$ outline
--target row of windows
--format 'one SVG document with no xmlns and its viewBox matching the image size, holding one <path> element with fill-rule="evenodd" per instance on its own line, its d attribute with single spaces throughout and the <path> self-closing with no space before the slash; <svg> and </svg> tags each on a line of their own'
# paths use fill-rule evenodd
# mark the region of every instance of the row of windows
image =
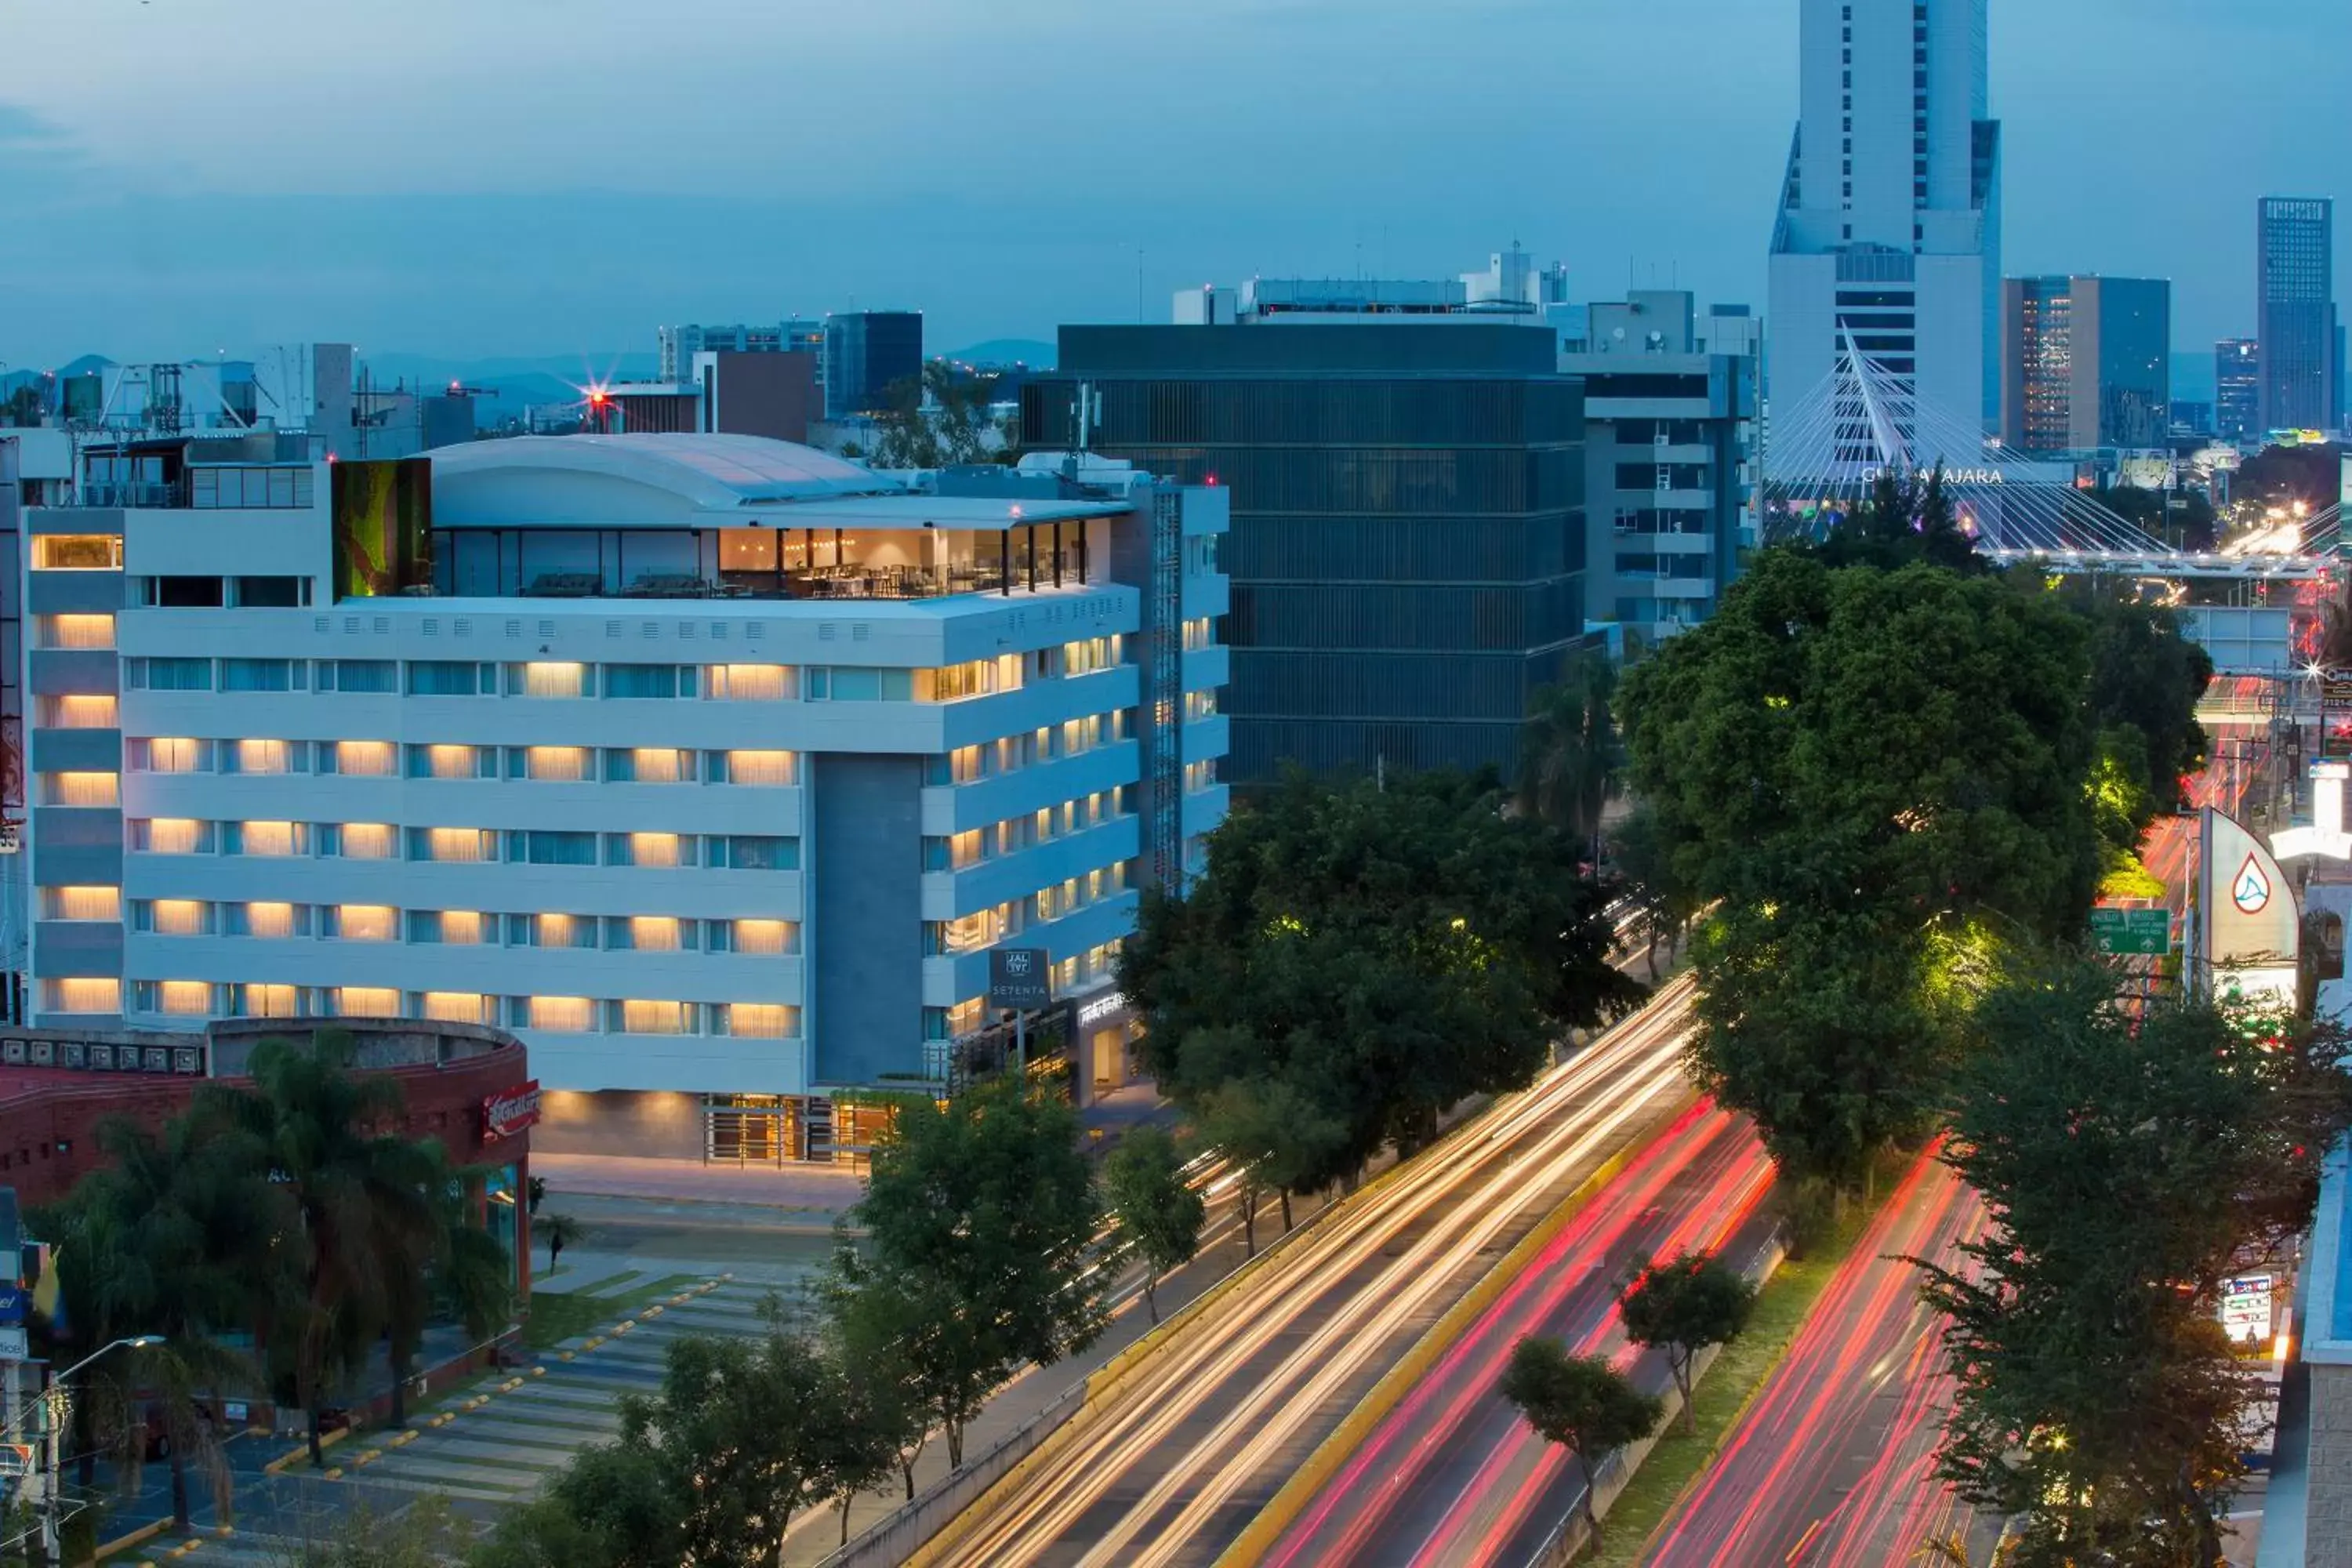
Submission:
<svg viewBox="0 0 2352 1568">
<path fill-rule="evenodd" d="M 701 1035 L 751 1038 L 792 1039 L 801 1037 L 801 1008 L 788 1005 L 538 996 L 502 996 L 466 992 L 410 992 L 377 987 L 320 987 L 167 979 L 134 979 L 131 984 L 131 1012 L 178 1017 L 394 1017 L 532 1029 L 553 1033 L 619 1033 L 637 1035 Z M 53 1012 L 110 1012 L 120 1010 L 121 984 L 113 980 L 47 981 L 45 999 Z"/>
<path fill-rule="evenodd" d="M 704 697 L 718 700 L 948 700 L 1021 688 L 1030 660 L 1009 655 L 940 669 L 742 664 L 716 666 L 552 662 L 510 663 L 430 660 L 320 660 L 262 658 L 142 658 L 124 660 L 123 681 L 128 689 L 330 692 L 430 696 L 498 696 L 551 699 L 671 700 Z M 1090 670 L 1116 661 L 1117 638 L 1076 644 Z M 1059 673 L 1064 649 L 1040 650 L 1038 674 Z"/>
<path fill-rule="evenodd" d="M 1097 380 L 1101 446 L 1256 444 L 1316 447 L 1399 444 L 1511 445 L 1577 441 L 1581 434 L 1581 405 L 1572 384 L 1559 380 L 1455 379 L 1433 374 L 1390 379 L 1209 379 Z M 1033 384 L 1024 394 L 1024 437 L 1029 445 L 1067 445 L 1070 436 L 1071 389 L 1066 384 Z M 1181 481 L 1202 483 L 1206 474 Z"/>
<path fill-rule="evenodd" d="M 334 858 L 449 863 L 515 863 L 578 866 L 704 867 L 751 870 L 798 869 L 801 842 L 796 837 L 411 826 L 404 830 L 387 824 L 235 821 L 217 822 L 184 818 L 131 818 L 125 824 L 128 847 L 134 852 L 163 855 L 215 855 L 261 858 Z"/>
<path fill-rule="evenodd" d="M 1276 579 L 1299 581 L 1509 582 L 1553 576 L 1580 566 L 1580 529 L 1572 512 L 1569 518 L 1454 519 L 1400 517 L 1371 519 L 1256 518 L 1244 531 L 1231 535 L 1231 574 L 1238 581 Z"/>
<path fill-rule="evenodd" d="M 949 837 L 928 837 L 923 841 L 923 867 L 928 872 L 959 869 L 1130 816 L 1134 812 L 1134 784 L 1099 792 Z"/>
<path fill-rule="evenodd" d="M 935 785 L 971 783 L 1015 772 L 1024 767 L 1055 759 L 1081 755 L 1105 745 L 1124 742 L 1133 734 L 1132 710 L 1121 709 L 961 748 L 929 760 L 926 783 Z"/>
<path fill-rule="evenodd" d="M 565 914 L 506 914 L 472 910 L 404 910 L 389 906 L 185 900 L 132 900 L 128 925 L 135 932 L 164 936 L 223 936 L 275 939 L 310 938 L 427 945 L 534 947 L 786 955 L 800 952 L 800 924 L 782 920 L 709 920 L 667 916 L 604 917 Z M 44 889 L 44 910 L 59 911 L 49 918 L 107 919 L 93 911 L 120 907 L 119 891 L 110 888 Z"/>
<path fill-rule="evenodd" d="M 1712 563 L 1706 555 L 1670 553 L 1658 554 L 1621 552 L 1615 558 L 1617 575 L 1630 577 L 1641 576 L 1679 579 L 1706 579 L 1712 574 Z"/>
<path fill-rule="evenodd" d="M 1234 721 L 1232 752 L 1225 763 L 1225 777 L 1237 781 L 1271 782 L 1291 764 L 1315 772 L 1371 776 L 1377 770 L 1454 768 L 1468 773 L 1491 766 L 1504 778 L 1516 777 L 1525 709 L 1524 701 L 1511 713 L 1468 721 L 1457 712 L 1441 723 L 1419 720 L 1280 718 Z"/>
<path fill-rule="evenodd" d="M 126 579 L 125 603 L 141 607 L 193 608 L 242 607 L 285 608 L 307 606 L 312 603 L 312 579 L 303 576 L 138 575 Z"/>
<path fill-rule="evenodd" d="M 330 775 L 448 780 L 499 779 L 546 782 L 586 782 L 785 786 L 799 783 L 800 754 L 785 750 L 693 751 L 670 748 L 603 748 L 556 745 L 502 747 L 463 744 L 401 744 L 382 741 L 306 742 L 267 739 L 131 738 L 124 742 L 126 770 L 135 773 L 254 774 L 318 773 Z"/>
<path fill-rule="evenodd" d="M 1234 721 L 1234 742 L 1238 749 L 1242 732 L 1256 715 L 1422 721 L 1495 721 L 1517 725 L 1524 721 L 1532 689 L 1553 678 L 1557 655 L 1507 652 L 1433 658 L 1424 653 L 1321 653 L 1236 649 L 1227 702 L 1232 711 L 1250 717 Z M 1411 762 L 1391 755 L 1390 766 L 1447 766 L 1449 761 Z"/>
<path fill-rule="evenodd" d="M 1213 479 L 1230 487 L 1236 516 L 1286 512 L 1402 515 L 1515 514 L 1568 510 L 1582 503 L 1581 446 L 1448 449 L 1128 447 L 1115 450 L 1106 444 L 1108 455 L 1128 457 L 1180 483 L 1201 484 Z"/>
<path fill-rule="evenodd" d="M 1269 584 L 1244 584 L 1234 588 L 1228 632 L 1232 641 L 1243 648 L 1504 649 L 1551 645 L 1580 635 L 1583 622 L 1581 576 L 1509 587 Z"/>
</svg>

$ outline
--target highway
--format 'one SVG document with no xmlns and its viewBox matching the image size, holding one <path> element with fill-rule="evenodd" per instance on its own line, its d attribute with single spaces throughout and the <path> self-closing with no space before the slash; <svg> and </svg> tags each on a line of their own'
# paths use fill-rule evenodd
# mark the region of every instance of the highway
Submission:
<svg viewBox="0 0 2352 1568">
<path fill-rule="evenodd" d="M 1677 1057 L 1690 1021 L 1691 984 L 1671 983 L 1648 1007 L 1519 1094 L 1509 1097 L 1291 1241 L 1115 1384 L 913 1560 L 918 1564 L 1085 1564 L 1098 1568 L 1211 1563 L 1373 1384 L 1498 1260 L 1612 1160 L 1639 1149 L 1690 1103 Z"/>
<path fill-rule="evenodd" d="M 1912 1563 L 1925 1543 L 1974 1529 L 1972 1511 L 1933 1477 L 1933 1456 L 1954 1388 L 1939 1354 L 1941 1318 L 1919 1300 L 1920 1274 L 1906 1254 L 1956 1263 L 1958 1244 L 1980 1236 L 1987 1218 L 1981 1200 L 1930 1154 L 1920 1155 L 1823 1293 L 1792 1347 L 1736 1425 L 1717 1459 L 1677 1505 L 1654 1539 L 1646 1562 L 1654 1568 L 1875 1568 Z"/>
<path fill-rule="evenodd" d="M 1506 1563 L 1529 1563 L 1579 1500 L 1582 1479 L 1563 1451 L 1538 1438 L 1494 1387 L 1517 1341 L 1534 1332 L 1563 1339 L 1577 1354 L 1610 1353 L 1654 1393 L 1670 1383 L 1662 1361 L 1625 1345 L 1614 1296 L 1635 1257 L 1721 1251 L 1739 1267 L 1753 1261 L 1769 1241 L 1770 1224 L 1759 1211 L 1772 1182 L 1772 1168 L 1748 1122 L 1701 1101 L 1640 1154 L 1538 1258 L 1371 1432 L 1262 1560 L 1267 1568 Z"/>
</svg>

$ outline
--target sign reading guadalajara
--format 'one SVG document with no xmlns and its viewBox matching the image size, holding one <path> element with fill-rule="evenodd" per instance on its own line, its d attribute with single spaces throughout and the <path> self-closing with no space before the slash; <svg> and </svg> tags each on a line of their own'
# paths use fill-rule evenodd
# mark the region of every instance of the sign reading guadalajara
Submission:
<svg viewBox="0 0 2352 1568">
<path fill-rule="evenodd" d="M 534 1079 L 486 1097 L 483 1102 L 483 1135 L 485 1142 L 492 1142 L 516 1134 L 535 1124 L 541 1118 L 541 1093 L 539 1082 Z"/>
</svg>

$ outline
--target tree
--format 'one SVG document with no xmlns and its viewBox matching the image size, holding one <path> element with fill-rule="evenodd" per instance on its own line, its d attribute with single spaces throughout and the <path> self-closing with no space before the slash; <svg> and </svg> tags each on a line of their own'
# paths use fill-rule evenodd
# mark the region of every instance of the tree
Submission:
<svg viewBox="0 0 2352 1568">
<path fill-rule="evenodd" d="M 551 1478 L 537 1500 L 501 1517 L 491 1536 L 467 1558 L 468 1568 L 674 1568 L 688 1560 L 685 1526 L 685 1500 L 656 1448 L 649 1444 L 623 1442 L 583 1448 Z"/>
<path fill-rule="evenodd" d="M 1001 377 L 993 374 L 964 374 L 946 360 L 927 361 L 919 375 L 894 382 L 884 392 L 884 407 L 876 413 L 877 437 L 871 457 L 875 466 L 886 468 L 926 468 L 980 462 L 986 458 L 990 436 L 998 430 L 991 411 Z"/>
<path fill-rule="evenodd" d="M 2088 579 L 2075 579 L 2062 588 L 2062 600 L 2086 620 L 2090 627 L 2089 717 L 2099 736 L 2099 764 L 2137 793 L 2125 851 L 2136 850 L 2149 823 L 2179 804 L 2181 780 L 2204 767 L 2209 742 L 2195 712 L 2215 673 L 2209 654 L 2186 637 L 2173 610 L 2099 588 Z"/>
<path fill-rule="evenodd" d="M 1681 1400 L 1684 1431 L 1696 1431 L 1691 1373 L 1696 1353 L 1709 1346 L 1727 1343 L 1743 1331 L 1755 1303 L 1756 1287 L 1749 1279 L 1715 1258 L 1686 1253 L 1663 1263 L 1642 1263 L 1621 1291 L 1618 1303 L 1628 1341 L 1662 1352 Z"/>
<path fill-rule="evenodd" d="M 2103 864 L 2088 791 L 2095 742 L 2087 702 L 2089 627 L 2049 596 L 1985 575 L 1964 575 L 1923 563 L 1835 568 L 1804 551 L 1769 550 L 1726 597 L 1719 613 L 1628 673 L 1621 701 L 1634 782 L 1694 898 L 1719 906 L 1697 948 L 1701 1026 L 1692 1057 L 1702 1082 L 1753 1117 L 1787 1175 L 1858 1185 L 1879 1145 L 1925 1125 L 1951 1044 L 1936 1002 L 1948 960 L 1998 936 L 2064 941 L 2083 928 Z"/>
<path fill-rule="evenodd" d="M 2254 1391 L 2220 1331 L 2215 1296 L 2221 1279 L 2309 1224 L 2321 1160 L 2352 1119 L 2344 1030 L 2179 999 L 2126 1005 L 2114 974 L 2094 962 L 2029 967 L 1981 1000 L 1954 1092 L 1946 1162 L 1982 1194 L 1993 1217 L 1986 1238 L 1962 1247 L 1968 1267 L 1924 1263 L 1927 1300 L 1951 1317 L 1944 1345 L 1958 1390 L 1939 1451 L 1939 1469 L 1969 1499 L 2021 1520 L 2017 1563 L 2220 1563 L 2219 1522 L 2241 1473 L 2239 1424 Z"/>
<path fill-rule="evenodd" d="M 380 1307 L 392 1380 L 392 1418 L 394 1425 L 405 1424 L 408 1384 L 429 1322 L 438 1311 L 455 1316 L 474 1343 L 488 1341 L 512 1319 L 514 1265 L 502 1245 L 466 1214 L 463 1173 L 449 1168 L 443 1150 L 427 1142 L 417 1149 L 425 1204 L 387 1205 L 372 1210 L 367 1236 L 382 1286 Z"/>
<path fill-rule="evenodd" d="M 1583 1481 L 1580 1506 L 1596 1546 L 1603 1533 L 1594 1500 L 1594 1472 L 1609 1454 L 1651 1434 L 1664 1414 L 1661 1401 L 1640 1392 L 1605 1356 L 1574 1356 L 1559 1341 L 1531 1337 L 1517 1342 L 1497 1389 L 1516 1407 L 1538 1436 L 1570 1451 Z"/>
<path fill-rule="evenodd" d="M 1027 1363 L 1049 1364 L 1091 1343 L 1103 1328 L 1102 1281 L 1089 1271 L 1101 1213 L 1091 1166 L 1077 1146 L 1076 1117 L 1065 1104 L 1031 1095 L 1023 1082 L 994 1079 L 943 1106 L 924 1099 L 905 1099 L 874 1152 L 867 1190 L 853 1214 L 866 1234 L 862 1247 L 841 1227 L 833 1266 L 832 1293 L 885 1290 L 903 1322 L 926 1326 L 901 1347 L 929 1417 L 945 1429 L 951 1465 L 961 1465 L 963 1429 L 996 1385 Z"/>
<path fill-rule="evenodd" d="M 25 427 L 37 426 L 41 422 L 43 412 L 41 395 L 38 388 L 28 384 L 16 388 L 0 403 L 0 425 Z"/>
<path fill-rule="evenodd" d="M 1967 574 L 1981 574 L 1990 568 L 1976 552 L 1972 538 L 1961 527 L 1947 489 L 1940 462 L 1925 479 L 1885 470 L 1874 483 L 1869 496 L 1833 526 L 1828 537 L 1810 550 L 1831 567 L 1864 566 L 1891 572 L 1911 564 L 1925 564 Z"/>
<path fill-rule="evenodd" d="M 915 1467 L 932 1430 L 932 1404 L 926 1370 L 932 1359 L 914 1350 L 940 1329 L 921 1317 L 922 1302 L 898 1290 L 891 1278 L 870 1278 L 847 1289 L 837 1278 L 821 1278 L 815 1284 L 833 1341 L 832 1353 L 837 1365 L 856 1369 L 862 1426 L 886 1435 L 893 1448 L 908 1502 L 916 1498 Z"/>
<path fill-rule="evenodd" d="M 339 1520 L 327 1542 L 292 1543 L 276 1560 L 285 1568 L 436 1568 L 464 1560 L 478 1535 L 472 1522 L 453 1511 L 446 1498 L 426 1493 L 401 1510 L 395 1517 L 378 1514 L 364 1500 Z"/>
<path fill-rule="evenodd" d="M 1151 1020 L 1142 1049 L 1163 1090 L 1210 1125 L 1212 1097 L 1233 1083 L 1279 1084 L 1331 1120 L 1339 1132 L 1283 1189 L 1302 1191 L 1349 1179 L 1386 1142 L 1407 1153 L 1433 1138 L 1440 1111 L 1473 1093 L 1520 1088 L 1542 1067 L 1556 1033 L 1629 1008 L 1640 988 L 1607 965 L 1612 939 L 1597 888 L 1580 871 L 1580 847 L 1548 823 L 1504 814 L 1492 784 L 1441 773 L 1328 785 L 1294 771 L 1252 811 L 1231 817 L 1210 836 L 1207 869 L 1179 896 L 1148 892 L 1137 932 L 1120 954 L 1121 985 Z"/>
<path fill-rule="evenodd" d="M 903 1416 L 891 1380 L 870 1377 L 867 1367 L 829 1352 L 821 1361 L 822 1384 L 813 1451 L 816 1490 L 834 1500 L 839 1515 L 839 1542 L 847 1544 L 850 1509 L 856 1496 L 884 1487 L 900 1462 Z"/>
<path fill-rule="evenodd" d="M 532 1228 L 548 1247 L 549 1275 L 553 1275 L 562 1250 L 580 1240 L 586 1234 L 587 1226 L 572 1216 L 562 1214 L 551 1214 L 532 1220 Z"/>
<path fill-rule="evenodd" d="M 1347 1130 L 1304 1092 L 1283 1079 L 1239 1077 L 1218 1084 L 1199 1095 L 1197 1105 L 1203 1139 L 1234 1165 L 1238 1178 L 1237 1200 L 1244 1224 L 1246 1256 L 1255 1256 L 1255 1228 L 1258 1204 L 1269 1191 L 1279 1196 L 1285 1233 L 1291 1227 L 1290 1199 L 1326 1185 L 1334 1151 L 1343 1142 Z M 1238 1059 L 1247 1047 L 1228 1046 L 1223 1054 Z"/>
<path fill-rule="evenodd" d="M 1659 949 L 1664 945 L 1670 960 L 1677 952 L 1700 904 L 1675 863 L 1674 847 L 1654 811 L 1639 805 L 1619 825 L 1612 837 L 1612 858 L 1624 893 L 1642 915 L 1649 976 L 1654 983 L 1660 977 Z"/>
<path fill-rule="evenodd" d="M 1151 1323 L 1157 1325 L 1156 1282 L 1159 1276 L 1190 1262 L 1198 1252 L 1206 1204 L 1199 1192 L 1185 1180 L 1184 1163 L 1171 1135 L 1163 1129 L 1147 1124 L 1127 1132 L 1108 1159 L 1105 1169 L 1106 1195 L 1126 1241 L 1143 1263 L 1145 1296 Z"/>
<path fill-rule="evenodd" d="M 1559 682 L 1536 692 L 1522 732 L 1518 800 L 1520 807 L 1561 830 L 1597 857 L 1602 812 L 1620 789 L 1623 750 L 1609 706 L 1617 683 L 1614 668 L 1603 658 L 1583 653 L 1566 661 Z"/>
</svg>

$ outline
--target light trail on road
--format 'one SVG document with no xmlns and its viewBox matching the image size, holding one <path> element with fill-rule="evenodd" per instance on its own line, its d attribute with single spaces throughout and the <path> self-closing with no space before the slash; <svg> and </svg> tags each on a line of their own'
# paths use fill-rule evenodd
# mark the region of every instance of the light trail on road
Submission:
<svg viewBox="0 0 2352 1568">
<path fill-rule="evenodd" d="M 1678 1060 L 1690 1023 L 1692 984 L 1685 978 L 1666 985 L 1648 1007 L 1521 1093 L 1506 1100 L 1280 1250 L 1080 1415 L 1024 1467 L 977 1502 L 947 1542 L 918 1554 L 917 1563 L 1144 1565 L 1211 1563 L 1361 1396 L 1465 1291 L 1607 1161 L 1643 1142 L 1690 1097 Z"/>
</svg>

